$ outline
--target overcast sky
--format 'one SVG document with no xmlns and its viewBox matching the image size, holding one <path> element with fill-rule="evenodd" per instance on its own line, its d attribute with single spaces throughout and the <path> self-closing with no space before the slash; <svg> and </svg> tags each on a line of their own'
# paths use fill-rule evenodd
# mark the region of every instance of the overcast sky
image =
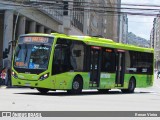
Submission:
<svg viewBox="0 0 160 120">
<path fill-rule="evenodd" d="M 130 31 L 128 32 L 132 32 L 137 35 L 148 40 L 150 39 L 150 33 L 153 26 L 153 19 L 156 17 L 152 16 L 140 16 L 128 15 L 129 26 L 128 30 Z M 160 5 L 160 0 L 121 0 L 122 2 L 122 4 L 134 4 L 149 5 Z M 139 6 L 138 8 L 140 8 Z"/>
</svg>

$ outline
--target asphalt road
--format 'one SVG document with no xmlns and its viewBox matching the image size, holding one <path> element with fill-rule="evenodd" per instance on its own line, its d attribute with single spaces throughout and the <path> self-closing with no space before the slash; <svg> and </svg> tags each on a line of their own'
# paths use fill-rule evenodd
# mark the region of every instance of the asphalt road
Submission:
<svg viewBox="0 0 160 120">
<path fill-rule="evenodd" d="M 20 88 L 0 88 L 0 111 L 160 111 L 160 79 L 155 79 L 154 86 L 149 88 L 141 89 L 136 89 L 134 94 L 125 94 L 121 93 L 119 89 L 112 90 L 107 94 L 99 94 L 96 90 L 94 91 L 86 91 L 86 90 L 80 95 L 68 95 L 66 92 L 62 91 L 50 92 L 46 95 L 41 95 L 36 89 Z"/>
</svg>

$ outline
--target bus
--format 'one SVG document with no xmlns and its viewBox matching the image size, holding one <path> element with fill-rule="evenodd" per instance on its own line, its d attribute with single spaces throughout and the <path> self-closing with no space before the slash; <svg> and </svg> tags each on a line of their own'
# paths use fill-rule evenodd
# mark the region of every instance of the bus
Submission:
<svg viewBox="0 0 160 120">
<path fill-rule="evenodd" d="M 40 93 L 44 94 L 49 91 L 64 90 L 72 94 L 77 94 L 82 92 L 82 90 L 95 89 L 102 93 L 106 93 L 112 89 L 120 89 L 124 93 L 133 93 L 136 88 L 140 88 L 149 87 L 153 85 L 153 80 L 154 54 L 154 50 L 150 48 L 146 48 L 114 42 L 113 40 L 103 38 L 87 36 L 78 36 L 55 33 L 47 34 L 33 33 L 31 34 L 25 34 L 20 36 L 17 43 L 12 62 L 12 82 L 13 86 L 22 86 L 32 88 L 36 88 Z"/>
</svg>

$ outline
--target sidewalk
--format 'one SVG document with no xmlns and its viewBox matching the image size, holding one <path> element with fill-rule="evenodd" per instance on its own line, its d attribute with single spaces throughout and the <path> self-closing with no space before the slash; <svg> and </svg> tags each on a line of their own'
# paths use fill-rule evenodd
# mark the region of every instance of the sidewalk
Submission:
<svg viewBox="0 0 160 120">
<path fill-rule="evenodd" d="M 2 85 L 1 84 L 0 89 L 9 89 L 22 88 L 29 88 L 29 87 L 17 86 L 8 86 Z"/>
<path fill-rule="evenodd" d="M 0 87 L 1 88 L 7 88 L 7 86 L 3 85 L 1 86 Z"/>
</svg>

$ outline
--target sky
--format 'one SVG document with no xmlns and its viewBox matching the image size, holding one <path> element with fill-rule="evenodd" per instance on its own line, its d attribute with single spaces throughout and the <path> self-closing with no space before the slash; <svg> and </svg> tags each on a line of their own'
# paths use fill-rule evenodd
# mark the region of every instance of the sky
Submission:
<svg viewBox="0 0 160 120">
<path fill-rule="evenodd" d="M 128 15 L 128 31 L 131 32 L 132 32 L 138 36 L 139 36 L 148 40 L 150 39 L 150 36 L 151 30 L 153 26 L 153 21 L 156 16 L 142 16 Z M 160 0 L 121 0 L 122 4 L 134 4 L 149 5 L 159 5 L 160 7 Z M 149 8 L 147 7 L 143 7 L 144 8 Z M 142 8 L 142 7 L 138 7 L 138 8 Z M 140 12 L 139 10 L 138 12 Z"/>
</svg>

